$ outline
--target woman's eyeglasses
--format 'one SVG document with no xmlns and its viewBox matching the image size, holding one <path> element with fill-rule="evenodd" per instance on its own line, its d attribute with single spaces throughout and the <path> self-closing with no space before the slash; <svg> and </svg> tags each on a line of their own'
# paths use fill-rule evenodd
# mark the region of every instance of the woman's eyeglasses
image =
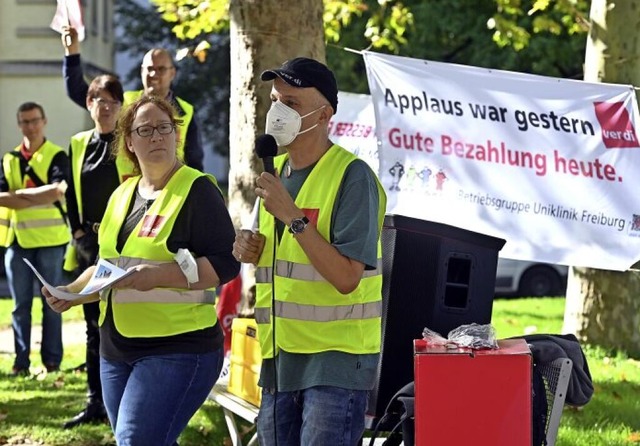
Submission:
<svg viewBox="0 0 640 446">
<path fill-rule="evenodd" d="M 121 102 L 116 100 L 109 100 L 98 97 L 99 98 L 94 98 L 93 101 L 97 103 L 99 107 L 103 108 L 110 107 L 117 107 L 121 106 Z"/>
<path fill-rule="evenodd" d="M 156 130 L 160 135 L 164 135 L 171 134 L 175 130 L 175 126 L 171 123 L 163 123 L 157 126 L 143 125 L 132 130 L 131 133 L 135 132 L 141 137 L 151 137 Z"/>
</svg>

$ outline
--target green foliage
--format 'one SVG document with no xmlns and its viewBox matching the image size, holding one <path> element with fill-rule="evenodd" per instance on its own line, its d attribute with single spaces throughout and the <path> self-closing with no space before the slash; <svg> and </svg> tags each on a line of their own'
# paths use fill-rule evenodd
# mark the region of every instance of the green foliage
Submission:
<svg viewBox="0 0 640 446">
<path fill-rule="evenodd" d="M 371 47 L 378 49 L 385 48 L 393 52 L 397 52 L 401 46 L 408 43 L 404 35 L 413 22 L 413 17 L 409 9 L 404 6 L 402 2 L 389 0 L 380 0 L 371 5 L 363 0 L 348 0 L 344 1 L 328 0 L 322 0 L 324 4 L 324 23 L 325 35 L 327 42 L 339 42 L 342 30 L 350 25 L 353 16 L 362 16 L 364 12 L 369 12 L 364 35 L 370 43 Z M 172 25 L 172 30 L 179 39 L 196 39 L 206 34 L 226 32 L 229 25 L 229 0 L 221 0 L 199 1 L 195 0 L 151 0 L 163 19 Z"/>
<path fill-rule="evenodd" d="M 489 29 L 494 29 L 493 40 L 501 47 L 509 46 L 519 51 L 527 47 L 531 40 L 532 34 L 550 33 L 559 36 L 564 31 L 570 35 L 583 33 L 588 30 L 587 21 L 585 17 L 590 2 L 586 0 L 536 0 L 532 1 L 516 0 L 495 0 L 497 11 L 488 22 Z"/>
<path fill-rule="evenodd" d="M 197 39 L 180 40 L 166 24 L 161 15 L 151 6 L 142 6 L 131 0 L 119 0 L 116 4 L 116 17 L 124 31 L 117 41 L 117 50 L 126 54 L 135 59 L 142 60 L 143 55 L 151 48 L 163 47 L 175 53 L 179 53 L 198 54 L 200 58 L 184 57 L 176 61 L 177 75 L 173 85 L 175 93 L 195 106 L 204 147 L 213 146 L 213 150 L 222 154 L 228 154 L 229 104 L 229 82 L 230 76 L 229 43 L 228 34 L 216 34 L 212 32 L 198 35 Z M 127 75 L 125 81 L 136 83 L 138 89 L 141 85 L 139 66 L 135 65 Z M 206 52 L 195 52 L 199 44 L 201 49 L 203 44 L 209 47 Z"/>
<path fill-rule="evenodd" d="M 326 41 L 335 43 L 340 41 L 340 30 L 347 27 L 351 24 L 353 17 L 362 15 L 369 7 L 360 0 L 338 1 L 324 0 L 324 9 L 323 18 Z"/>
<path fill-rule="evenodd" d="M 229 22 L 228 10 L 229 4 L 229 0 L 210 0 L 206 1 L 188 0 L 151 0 L 165 21 L 174 24 L 172 30 L 179 39 L 188 40 L 192 40 L 204 35 L 214 33 L 219 33 L 228 29 Z"/>
<path fill-rule="evenodd" d="M 534 0 L 517 1 L 518 10 L 513 6 L 514 0 L 505 1 L 500 10 L 499 20 L 517 20 L 520 26 L 513 31 L 529 34 L 527 45 L 522 47 L 496 45 L 493 31 L 487 26 L 496 15 L 496 3 L 487 1 L 481 2 L 474 0 L 405 0 L 404 5 L 412 12 L 413 22 L 404 35 L 408 43 L 400 47 L 396 54 L 413 58 L 567 78 L 583 78 L 583 65 L 586 40 L 584 34 L 577 34 L 565 24 L 561 27 L 554 25 L 561 20 L 565 20 L 569 15 L 546 11 L 530 17 L 521 11 L 533 10 Z M 327 59 L 330 66 L 336 73 L 341 90 L 368 93 L 367 77 L 363 59 L 359 55 L 343 51 L 344 46 L 358 50 L 367 48 L 370 44 L 364 37 L 368 17 L 354 17 L 349 27 L 344 29 L 341 35 L 340 46 L 329 45 L 327 49 Z M 537 20 L 537 27 L 551 29 L 559 34 L 548 32 L 533 32 L 533 23 Z M 375 4 L 376 0 L 366 0 L 367 5 Z M 389 49 L 379 49 L 376 51 L 390 53 Z"/>
<path fill-rule="evenodd" d="M 325 38 L 328 43 L 339 43 L 342 30 L 350 25 L 354 17 L 366 17 L 366 21 L 363 36 L 369 43 L 369 47 L 376 49 L 386 49 L 397 54 L 401 46 L 407 43 L 405 35 L 407 31 L 413 24 L 413 16 L 409 8 L 405 7 L 402 2 L 386 0 L 380 0 L 375 7 L 362 0 L 354 0 L 342 1 L 324 0 L 324 20 Z"/>
<path fill-rule="evenodd" d="M 323 0 L 325 35 L 328 44 L 327 55 L 328 64 L 335 71 L 341 90 L 368 93 L 368 87 L 363 58 L 353 53 L 345 52 L 342 48 L 368 49 L 415 58 L 568 78 L 582 78 L 586 23 L 585 15 L 589 5 L 589 0 L 499 0 L 479 2 L 475 0 L 406 0 L 402 1 L 380 0 Z M 194 37 L 191 44 L 195 46 L 198 40 L 196 30 L 221 30 L 228 26 L 228 1 L 199 2 L 194 0 L 152 0 L 181 38 Z"/>
</svg>

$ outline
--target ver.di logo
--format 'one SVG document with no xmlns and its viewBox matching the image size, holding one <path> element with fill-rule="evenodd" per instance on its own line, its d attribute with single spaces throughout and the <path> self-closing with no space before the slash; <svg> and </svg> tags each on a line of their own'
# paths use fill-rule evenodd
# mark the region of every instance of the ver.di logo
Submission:
<svg viewBox="0 0 640 446">
<path fill-rule="evenodd" d="M 606 148 L 625 148 L 640 147 L 633 124 L 631 121 L 629 113 L 625 106 L 625 102 L 594 102 L 595 113 L 602 130 L 602 138 Z"/>
</svg>

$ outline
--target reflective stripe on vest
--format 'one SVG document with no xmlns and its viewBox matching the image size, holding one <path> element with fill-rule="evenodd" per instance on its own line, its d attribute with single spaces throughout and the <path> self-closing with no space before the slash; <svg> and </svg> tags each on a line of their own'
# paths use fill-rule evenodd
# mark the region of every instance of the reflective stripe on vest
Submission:
<svg viewBox="0 0 640 446">
<path fill-rule="evenodd" d="M 33 220 L 18 222 L 14 225 L 15 228 L 23 230 L 26 229 L 33 229 L 37 228 L 50 227 L 64 224 L 64 221 L 61 217 L 59 218 L 41 219 L 37 220 Z M 57 210 L 54 206 L 53 209 Z"/>
<path fill-rule="evenodd" d="M 116 189 L 110 198 L 103 220 L 110 223 L 101 225 L 99 231 L 99 256 L 125 269 L 141 263 L 150 264 L 157 264 L 174 262 L 174 254 L 167 247 L 167 242 L 172 232 L 177 217 L 184 204 L 194 181 L 204 175 L 216 185 L 215 177 L 197 171 L 187 166 L 182 166 L 173 175 L 143 217 L 130 234 L 119 253 L 116 247 L 119 232 L 127 216 L 131 201 L 133 200 L 140 176 L 129 178 Z M 143 292 L 126 289 L 110 289 L 110 301 L 105 293 L 102 297 L 100 305 L 101 313 L 99 323 L 103 324 L 108 305 L 111 305 L 114 324 L 119 333 L 128 337 L 158 337 L 169 336 L 212 327 L 217 323 L 214 301 L 213 290 L 200 291 L 183 288 L 156 288 Z M 152 231 L 142 231 L 147 217 L 155 223 Z"/>
<path fill-rule="evenodd" d="M 188 102 L 176 96 L 173 97 L 185 114 L 176 117 L 182 120 L 182 124 L 178 125 L 179 133 L 179 141 L 176 147 L 177 153 L 180 160 L 184 161 L 186 136 L 189 125 L 194 115 L 194 107 Z M 128 105 L 134 102 L 142 96 L 144 92 L 143 90 L 138 90 L 136 91 L 128 91 L 124 92 L 124 106 Z"/>
<path fill-rule="evenodd" d="M 155 288 L 150 292 L 131 289 L 118 289 L 117 293 L 113 293 L 113 301 L 122 304 L 146 302 L 153 303 L 191 303 L 214 304 L 216 295 L 214 291 L 210 290 L 189 290 L 170 288 Z M 155 261 L 142 258 L 125 257 L 121 257 L 116 259 L 105 259 L 126 271 L 131 267 L 142 264 L 158 265 L 171 262 Z M 106 299 L 109 293 L 101 293 L 101 299 Z"/>
<path fill-rule="evenodd" d="M 276 276 L 313 282 L 318 281 L 326 282 L 326 279 L 317 271 L 313 265 L 309 264 L 302 264 L 280 260 L 276 260 Z M 255 279 L 256 283 L 271 283 L 272 267 L 257 267 L 255 274 Z M 364 270 L 361 277 L 364 278 L 382 274 L 382 259 L 378 259 L 376 269 L 368 270 Z"/>
<path fill-rule="evenodd" d="M 380 264 L 375 270 L 364 272 L 357 288 L 349 294 L 342 294 L 320 275 L 293 236 L 285 230 L 275 250 L 277 259 L 273 259 L 274 245 L 273 237 L 267 237 L 256 271 L 256 298 L 255 313 L 263 358 L 272 358 L 280 347 L 288 352 L 305 354 L 332 350 L 355 354 L 367 354 L 380 352 L 381 330 L 381 299 L 382 277 Z M 325 240 L 330 240 L 332 214 L 341 184 L 347 168 L 357 157 L 334 144 L 317 163 L 302 186 L 295 201 L 299 208 L 313 210 L 317 216 L 316 229 Z M 273 234 L 274 217 L 266 211 L 261 202 L 259 219 L 261 234 Z M 377 182 L 379 197 L 378 229 L 380 234 L 386 201 L 386 196 L 381 185 Z M 275 159 L 279 172 L 286 159 L 285 154 Z M 377 248 L 378 259 L 382 258 L 379 238 Z M 275 325 L 276 332 L 274 352 L 272 329 Z M 275 288 L 275 302 L 272 310 L 272 288 Z M 275 265 L 275 276 L 271 285 L 272 265 Z M 271 311 L 275 311 L 276 322 L 271 320 Z"/>
<path fill-rule="evenodd" d="M 312 322 L 327 322 L 343 320 L 351 320 L 375 318 L 382 316 L 382 302 L 378 301 L 361 304 L 323 307 L 319 306 L 276 301 L 275 306 L 275 316 L 284 318 Z M 256 308 L 254 313 L 256 322 L 265 324 L 270 322 L 270 308 Z"/>
<path fill-rule="evenodd" d="M 0 226 L 0 237 L 4 243 L 13 242 L 14 237 L 22 248 L 36 248 L 65 245 L 70 239 L 70 233 L 59 209 L 53 203 L 13 210 L 9 213 L 2 211 L 3 216 L 11 218 L 10 227 Z M 31 157 L 28 164 L 44 184 L 49 184 L 48 172 L 53 160 L 60 152 L 64 153 L 64 149 L 47 140 Z M 13 191 L 26 188 L 33 181 L 30 177 L 22 172 L 19 157 L 12 153 L 6 153 L 3 158 L 3 167 L 9 190 Z M 14 153 L 20 151 L 21 146 L 14 148 Z"/>
<path fill-rule="evenodd" d="M 8 247 L 12 244 L 15 237 L 14 231 L 11 226 L 11 222 L 13 210 L 9 208 L 4 207 L 0 207 L 0 246 L 4 247 Z"/>
</svg>

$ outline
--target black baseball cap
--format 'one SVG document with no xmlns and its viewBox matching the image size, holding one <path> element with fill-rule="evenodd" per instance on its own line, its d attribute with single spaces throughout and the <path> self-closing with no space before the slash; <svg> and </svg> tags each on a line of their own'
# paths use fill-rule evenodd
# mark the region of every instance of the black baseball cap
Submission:
<svg viewBox="0 0 640 446">
<path fill-rule="evenodd" d="M 337 109 L 338 99 L 338 91 L 336 79 L 332 71 L 325 65 L 313 59 L 303 57 L 299 57 L 287 61 L 279 68 L 264 71 L 261 75 L 261 80 L 266 81 L 272 80 L 278 77 L 293 87 L 304 88 L 315 87 L 328 101 L 332 107 L 335 113 Z"/>
</svg>

